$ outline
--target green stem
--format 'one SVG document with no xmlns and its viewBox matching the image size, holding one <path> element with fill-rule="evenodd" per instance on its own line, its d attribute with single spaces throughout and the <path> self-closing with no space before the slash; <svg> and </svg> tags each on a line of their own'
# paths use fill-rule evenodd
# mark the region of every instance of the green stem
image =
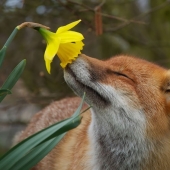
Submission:
<svg viewBox="0 0 170 170">
<path fill-rule="evenodd" d="M 11 42 L 19 30 L 23 28 L 28 27 L 32 28 L 41 27 L 47 29 L 51 29 L 48 27 L 38 23 L 29 22 L 25 22 L 21 24 L 16 27 L 13 31 L 8 39 L 4 45 L 4 47 L 8 47 Z"/>
<path fill-rule="evenodd" d="M 11 42 L 14 38 L 18 31 L 19 30 L 18 27 L 16 27 L 11 34 L 4 45 L 4 47 L 8 47 Z"/>
</svg>

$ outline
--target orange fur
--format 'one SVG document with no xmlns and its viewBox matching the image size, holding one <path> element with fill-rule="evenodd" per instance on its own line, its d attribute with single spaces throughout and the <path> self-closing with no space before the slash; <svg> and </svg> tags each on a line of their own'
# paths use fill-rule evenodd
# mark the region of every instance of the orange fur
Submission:
<svg viewBox="0 0 170 170">
<path fill-rule="evenodd" d="M 106 61 L 102 61 L 82 55 L 81 55 L 79 60 L 72 64 L 70 68 L 75 68 L 79 66 L 75 65 L 80 61 L 88 65 L 84 67 L 92 74 L 90 81 L 100 83 L 112 87 L 121 94 L 121 97 L 125 95 L 125 101 L 127 101 L 128 105 L 131 109 L 142 110 L 145 122 L 144 133 L 143 137 L 148 144 L 146 148 L 148 153 L 147 158 L 143 158 L 143 160 L 140 164 L 140 170 L 166 170 L 170 169 L 170 130 L 169 126 L 170 102 L 170 94 L 169 90 L 170 86 L 170 72 L 163 68 L 143 60 L 126 56 L 118 56 Z M 91 112 L 89 111 L 84 113 L 81 125 L 67 133 L 63 140 L 54 148 L 52 152 L 41 161 L 33 170 L 43 170 L 47 169 L 52 170 L 56 170 L 60 169 L 65 170 L 92 170 L 96 169 L 94 163 L 92 150 L 94 149 L 91 139 L 92 138 L 97 136 L 89 136 L 89 127 L 92 121 Z M 37 114 L 35 115 L 25 131 L 20 136 L 20 140 L 54 123 L 70 116 L 75 111 L 79 104 L 80 100 L 79 98 L 67 98 L 53 103 Z M 95 99 L 94 101 L 90 98 L 87 91 L 87 98 L 93 102 L 95 106 Z M 74 91 L 80 95 L 80 93 L 75 87 Z M 103 110 L 102 104 L 99 103 L 99 107 Z M 69 79 L 68 84 L 71 85 L 70 81 Z M 65 79 L 68 80 L 70 75 Z M 66 69 L 66 73 L 70 71 Z M 79 75 L 77 75 L 77 79 L 79 79 Z M 100 142 L 95 144 L 100 145 Z M 114 159 L 113 162 L 118 160 Z M 99 113 L 93 113 L 97 115 Z M 103 115 L 106 114 L 104 111 Z M 117 75 L 121 73 L 122 75 Z M 103 144 L 101 143 L 101 148 Z"/>
</svg>

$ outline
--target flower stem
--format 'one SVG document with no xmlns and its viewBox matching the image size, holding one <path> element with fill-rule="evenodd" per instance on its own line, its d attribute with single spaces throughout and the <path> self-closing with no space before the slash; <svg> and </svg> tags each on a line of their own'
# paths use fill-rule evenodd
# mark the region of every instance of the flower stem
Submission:
<svg viewBox="0 0 170 170">
<path fill-rule="evenodd" d="M 25 22 L 17 26 L 17 27 L 19 30 L 26 27 L 35 28 L 39 27 L 47 29 L 51 29 L 50 28 L 44 25 L 37 23 L 29 22 Z"/>
<path fill-rule="evenodd" d="M 48 27 L 38 23 L 29 22 L 25 22 L 21 24 L 16 27 L 11 34 L 10 37 L 9 37 L 4 45 L 4 47 L 8 47 L 11 42 L 12 41 L 19 30 L 26 27 L 34 28 L 41 27 L 47 29 L 51 29 Z"/>
<path fill-rule="evenodd" d="M 11 42 L 14 38 L 18 31 L 18 28 L 16 27 L 11 34 L 4 45 L 4 47 L 8 47 Z"/>
</svg>

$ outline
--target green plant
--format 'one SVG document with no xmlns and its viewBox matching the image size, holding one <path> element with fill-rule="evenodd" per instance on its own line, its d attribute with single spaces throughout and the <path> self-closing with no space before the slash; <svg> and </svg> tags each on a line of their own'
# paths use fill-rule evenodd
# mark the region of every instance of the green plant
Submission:
<svg viewBox="0 0 170 170">
<path fill-rule="evenodd" d="M 82 119 L 81 112 L 84 101 L 85 95 L 85 93 L 79 106 L 75 112 L 72 117 L 69 118 L 56 123 L 42 130 L 22 141 L 12 148 L 4 155 L 0 158 L 0 169 L 7 170 L 28 170 L 34 166 L 53 149 L 61 140 L 65 135 L 67 131 L 77 127 L 81 122 L 81 117 Z M 26 61 L 22 60 L 14 69 L 8 77 L 0 89 L 0 102 L 3 100 L 6 95 L 11 93 L 11 89 L 15 84 L 19 78 L 23 71 L 25 66 Z M 10 43 L 11 42 L 18 31 L 20 29 L 24 27 L 34 27 L 32 28 L 39 27 L 46 27 L 40 24 L 34 23 L 24 23 L 16 27 L 3 47 L 0 52 L 0 65 L 1 67 L 6 51 L 6 50 Z"/>
<path fill-rule="evenodd" d="M 29 137 L 18 144 L 8 151 L 4 156 L 0 158 L 0 169 L 11 170 L 28 170 L 34 166 L 44 157 L 56 146 L 65 135 L 67 131 L 77 127 L 81 122 L 82 117 L 80 113 L 84 102 L 85 94 L 78 108 L 75 112 L 72 117 L 56 123 L 48 127 Z"/>
<path fill-rule="evenodd" d="M 0 102 L 4 99 L 7 94 L 11 94 L 11 91 L 10 91 L 15 84 L 17 82 L 21 75 L 25 67 L 26 61 L 25 59 L 23 60 L 15 67 L 6 80 L 2 86 L 1 85 L 0 92 Z M 0 51 L 0 66 L 1 68 L 6 52 L 6 51 L 11 42 L 15 36 L 19 29 L 16 27 L 12 33 L 9 37 L 8 39 L 1 50 Z"/>
<path fill-rule="evenodd" d="M 0 102 L 4 99 L 7 94 L 11 94 L 11 90 L 20 77 L 24 69 L 26 64 L 26 60 L 24 58 L 13 70 L 8 77 L 2 86 L 1 85 L 0 92 Z M 29 22 L 25 22 L 16 27 L 11 34 L 7 40 L 3 47 L 0 51 L 0 66 L 1 68 L 6 52 L 6 51 L 12 41 L 19 30 L 26 27 L 32 27 L 30 28 L 41 27 L 46 29 L 50 29 L 49 28 L 43 25 L 36 23 Z"/>
</svg>

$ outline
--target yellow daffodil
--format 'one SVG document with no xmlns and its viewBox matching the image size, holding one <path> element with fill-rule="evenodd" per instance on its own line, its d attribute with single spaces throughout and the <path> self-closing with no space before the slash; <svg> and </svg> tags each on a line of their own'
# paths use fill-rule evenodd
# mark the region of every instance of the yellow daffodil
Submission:
<svg viewBox="0 0 170 170">
<path fill-rule="evenodd" d="M 46 67 L 49 74 L 51 69 L 50 65 L 56 53 L 61 61 L 61 64 L 60 64 L 62 68 L 65 68 L 67 64 L 72 62 L 81 52 L 81 49 L 82 51 L 84 45 L 82 41 L 84 38 L 82 34 L 74 31 L 70 31 L 70 29 L 77 25 L 81 20 L 80 20 L 73 22 L 65 26 L 59 27 L 56 32 L 57 33 L 54 33 L 46 29 L 42 28 L 37 29 L 44 38 L 46 40 L 47 44 L 46 50 L 44 56 Z"/>
</svg>

